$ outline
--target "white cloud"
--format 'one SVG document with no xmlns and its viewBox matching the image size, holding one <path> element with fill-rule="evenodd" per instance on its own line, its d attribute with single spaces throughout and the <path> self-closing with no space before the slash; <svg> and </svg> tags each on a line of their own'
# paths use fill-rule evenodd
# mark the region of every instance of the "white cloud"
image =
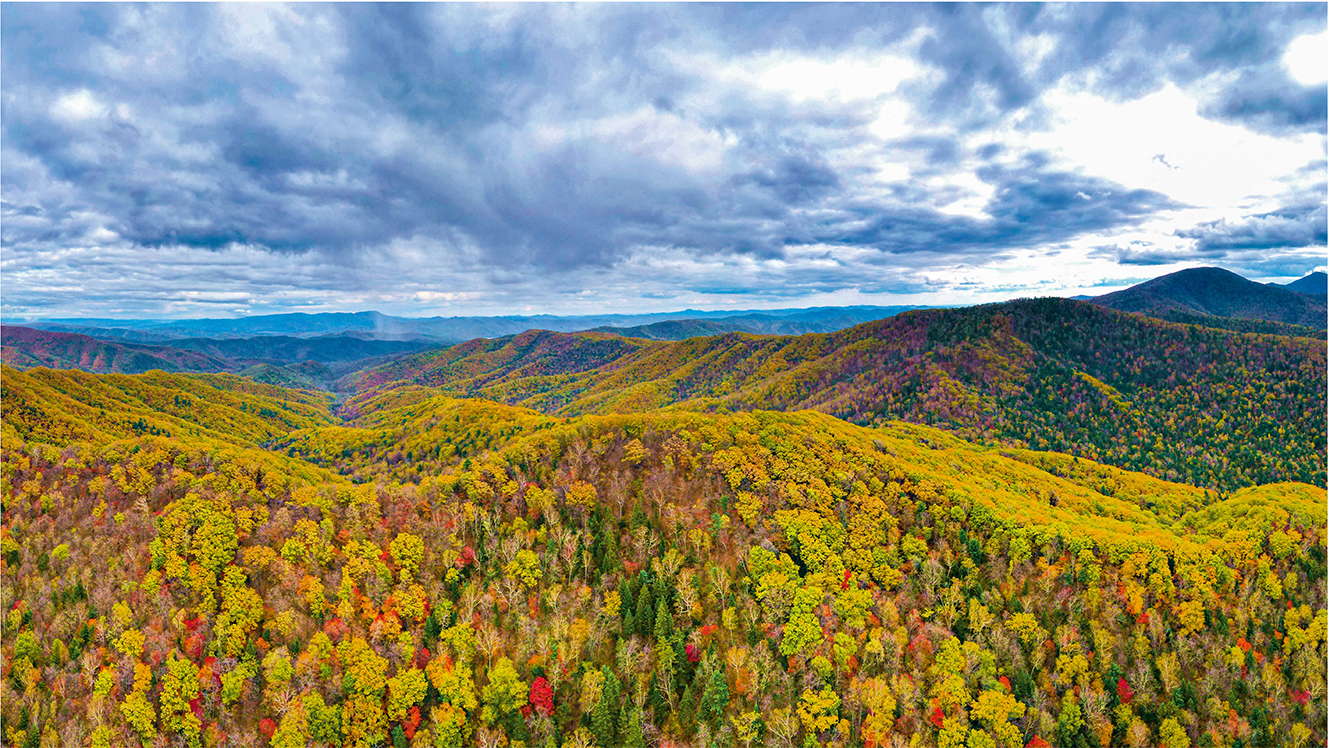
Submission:
<svg viewBox="0 0 1330 748">
<path fill-rule="evenodd" d="M 1104 247 L 1143 262 L 1159 257 L 1236 263 L 1242 249 L 1199 257 L 1187 228 L 1323 200 L 1325 124 L 1279 97 L 1316 98 L 1270 72 L 1282 61 L 1296 81 L 1325 81 L 1325 33 L 1304 37 L 1280 50 L 1270 40 L 1288 38 L 1277 7 L 1218 15 L 1206 6 L 1173 10 L 1186 26 L 1195 12 L 1253 42 L 1210 63 L 1196 55 L 1215 40 L 1166 30 L 1146 39 L 1149 16 L 1103 30 L 1104 57 L 1078 35 L 1083 5 L 1014 12 L 1012 5 L 902 8 L 794 6 L 762 18 L 729 6 L 428 6 L 129 6 L 90 8 L 67 16 L 62 53 L 35 65 L 58 36 L 45 14 L 5 31 L 4 311 L 61 309 L 92 314 L 133 306 L 143 313 L 202 314 L 244 301 L 252 313 L 291 308 L 370 308 L 412 314 L 510 311 L 527 305 L 547 311 L 903 301 L 969 301 L 1167 271 L 1120 264 Z M 1238 88 L 1248 109 L 1225 124 L 1200 115 Z M 1127 194 L 1117 185 L 1157 191 L 1196 208 L 1160 210 L 1160 201 Z M 1268 114 L 1302 134 L 1269 135 L 1244 128 Z M 1296 216 L 1241 224 L 1288 234 Z M 104 12 L 106 34 L 85 32 L 81 15 Z M 1164 85 L 1176 69 L 1204 76 Z"/>
<path fill-rule="evenodd" d="M 1321 85 L 1327 83 L 1327 33 L 1323 31 L 1318 34 L 1305 35 L 1294 39 L 1288 46 L 1282 61 L 1293 79 L 1304 86 Z"/>
<path fill-rule="evenodd" d="M 1154 190 L 1189 205 L 1232 210 L 1259 211 L 1278 207 L 1273 197 L 1285 191 L 1289 175 L 1308 163 L 1324 157 L 1323 136 L 1308 134 L 1280 138 L 1257 133 L 1240 126 L 1206 119 L 1198 115 L 1198 101 L 1171 84 L 1150 95 L 1123 103 L 1110 101 L 1092 93 L 1063 85 L 1044 93 L 1041 103 L 1053 116 L 1049 130 L 1026 135 L 1010 132 L 1011 139 L 1061 156 L 1065 163 L 1090 174 L 1111 179 L 1129 187 Z M 1162 154 L 1168 165 L 1154 158 Z"/>
<path fill-rule="evenodd" d="M 828 59 L 777 53 L 753 58 L 740 63 L 758 86 L 767 90 L 784 92 L 797 102 L 827 98 L 845 101 L 878 97 L 895 92 L 901 84 L 922 74 L 926 70 L 916 60 L 895 54 L 861 55 L 846 55 Z"/>
<path fill-rule="evenodd" d="M 81 122 L 102 117 L 107 113 L 107 107 L 91 92 L 86 88 L 60 96 L 51 107 L 51 115 L 58 120 L 69 122 Z"/>
</svg>

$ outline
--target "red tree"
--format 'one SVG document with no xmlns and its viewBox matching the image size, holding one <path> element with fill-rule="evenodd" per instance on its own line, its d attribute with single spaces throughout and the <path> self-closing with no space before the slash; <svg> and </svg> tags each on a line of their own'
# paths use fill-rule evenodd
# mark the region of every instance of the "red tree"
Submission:
<svg viewBox="0 0 1330 748">
<path fill-rule="evenodd" d="M 530 688 L 529 697 L 529 702 L 535 711 L 542 716 L 547 716 L 553 713 L 553 694 L 546 678 L 541 676 L 534 679 Z"/>
</svg>

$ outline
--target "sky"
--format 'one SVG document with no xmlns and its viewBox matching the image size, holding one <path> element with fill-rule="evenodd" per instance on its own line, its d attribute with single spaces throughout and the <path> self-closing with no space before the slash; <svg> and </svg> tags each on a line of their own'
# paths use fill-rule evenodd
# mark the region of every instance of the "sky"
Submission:
<svg viewBox="0 0 1330 748">
<path fill-rule="evenodd" d="M 1186 267 L 1219 266 L 1262 281 L 1290 281 L 1327 265 L 1327 108 L 1326 4 L 1133 5 L 687 4 L 670 5 L 4 4 L 0 6 L 0 310 L 4 317 L 223 317 L 280 312 L 378 310 L 407 316 L 753 309 L 855 304 L 967 304 L 1025 296 L 1099 294 Z"/>
</svg>

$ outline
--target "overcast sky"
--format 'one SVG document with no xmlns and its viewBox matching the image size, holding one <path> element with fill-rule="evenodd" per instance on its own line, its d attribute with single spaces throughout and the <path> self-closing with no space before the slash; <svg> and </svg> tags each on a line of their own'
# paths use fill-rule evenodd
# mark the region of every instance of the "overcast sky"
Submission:
<svg viewBox="0 0 1330 748">
<path fill-rule="evenodd" d="M 0 307 L 6 317 L 228 316 L 286 311 L 377 310 L 402 315 L 613 312 L 854 304 L 953 304 L 1024 296 L 1102 292 L 1184 267 L 1215 264 L 1254 278 L 1291 280 L 1326 265 L 1326 5 L 575 5 L 6 5 L 1 6 Z"/>
</svg>

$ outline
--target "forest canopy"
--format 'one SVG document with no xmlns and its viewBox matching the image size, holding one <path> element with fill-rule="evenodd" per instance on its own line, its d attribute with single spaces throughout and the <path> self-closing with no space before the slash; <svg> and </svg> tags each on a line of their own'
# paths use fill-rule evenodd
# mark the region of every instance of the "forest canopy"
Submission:
<svg viewBox="0 0 1330 748">
<path fill-rule="evenodd" d="M 1280 482 L 1225 492 L 1163 480 L 1070 455 L 975 444 L 933 427 L 892 421 L 871 429 L 821 413 L 691 407 L 563 418 L 416 385 L 365 396 L 339 421 L 323 396 L 216 376 L 148 374 L 137 377 L 6 372 L 1 472 L 4 672 L 0 688 L 6 745 L 544 746 L 757 745 L 1115 746 L 1310 745 L 1325 742 L 1326 491 L 1306 483 Z M 88 418 L 106 403 L 133 415 L 132 421 Z"/>
</svg>

